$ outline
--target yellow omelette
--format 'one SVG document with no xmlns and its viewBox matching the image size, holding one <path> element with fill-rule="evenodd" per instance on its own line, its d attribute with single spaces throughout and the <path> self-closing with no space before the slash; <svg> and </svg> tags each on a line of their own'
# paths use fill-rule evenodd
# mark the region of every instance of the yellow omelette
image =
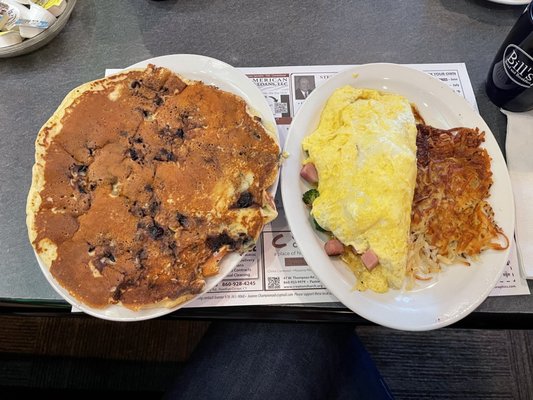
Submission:
<svg viewBox="0 0 533 400">
<path fill-rule="evenodd" d="M 321 227 L 329 231 L 345 245 L 350 246 L 361 254 L 370 248 L 379 257 L 379 265 L 370 271 L 363 267 L 359 257 L 351 252 L 345 252 L 343 258 L 355 273 L 358 280 L 356 287 L 360 290 L 370 289 L 379 292 L 401 287 L 404 280 L 407 260 L 412 201 L 416 182 L 416 128 L 415 119 L 409 101 L 400 95 L 346 86 L 336 90 L 328 100 L 322 113 L 318 128 L 303 141 L 303 149 L 309 154 L 305 162 L 312 162 L 317 169 L 319 180 L 318 185 L 319 197 L 314 201 L 311 213 Z"/>
</svg>

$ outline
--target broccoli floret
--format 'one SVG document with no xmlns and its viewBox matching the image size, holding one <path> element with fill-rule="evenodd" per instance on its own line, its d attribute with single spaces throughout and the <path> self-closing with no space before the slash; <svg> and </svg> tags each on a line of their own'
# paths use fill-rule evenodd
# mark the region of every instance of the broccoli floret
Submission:
<svg viewBox="0 0 533 400">
<path fill-rule="evenodd" d="M 319 225 L 314 217 L 312 217 L 314 228 L 315 226 L 315 229 L 321 232 L 329 232 L 323 228 Z"/>
<path fill-rule="evenodd" d="M 319 194 L 318 190 L 314 189 L 311 189 L 306 192 L 303 195 L 302 199 L 305 204 L 311 208 L 314 201 L 319 195 Z"/>
<path fill-rule="evenodd" d="M 319 197 L 319 191 L 316 189 L 310 189 L 303 194 L 302 199 L 305 204 L 310 207 L 312 207 L 313 202 Z M 311 216 L 312 221 L 315 229 L 321 232 L 328 232 L 320 226 L 317 222 L 314 217 Z"/>
</svg>

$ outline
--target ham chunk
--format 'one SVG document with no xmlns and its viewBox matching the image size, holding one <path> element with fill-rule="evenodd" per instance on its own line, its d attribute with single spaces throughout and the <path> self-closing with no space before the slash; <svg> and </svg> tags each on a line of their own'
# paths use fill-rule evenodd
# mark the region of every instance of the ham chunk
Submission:
<svg viewBox="0 0 533 400">
<path fill-rule="evenodd" d="M 367 270 L 371 271 L 378 265 L 379 261 L 378 256 L 370 249 L 366 250 L 361 256 L 361 259 Z"/>
<path fill-rule="evenodd" d="M 314 184 L 318 183 L 318 173 L 314 164 L 312 163 L 306 163 L 302 168 L 300 174 L 300 176 L 308 182 L 312 184 Z"/>
<path fill-rule="evenodd" d="M 342 254 L 344 250 L 344 246 L 339 240 L 335 239 L 331 239 L 326 242 L 324 247 L 326 252 L 328 256 L 337 256 Z"/>
</svg>

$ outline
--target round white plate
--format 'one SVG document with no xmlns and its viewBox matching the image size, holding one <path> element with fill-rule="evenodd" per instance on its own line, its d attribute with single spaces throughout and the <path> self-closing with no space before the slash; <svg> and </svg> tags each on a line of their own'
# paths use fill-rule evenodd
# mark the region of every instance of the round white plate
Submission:
<svg viewBox="0 0 533 400">
<path fill-rule="evenodd" d="M 167 68 L 189 80 L 198 80 L 239 96 L 245 100 L 254 114 L 261 117 L 264 125 L 270 131 L 279 139 L 274 118 L 269 105 L 259 89 L 239 70 L 221 61 L 206 56 L 184 54 L 180 55 L 170 55 L 153 58 L 135 64 L 125 69 L 138 68 L 143 68 L 150 64 Z M 92 308 L 82 303 L 69 294 L 54 278 L 45 264 L 40 260 L 39 256 L 35 253 L 39 264 L 45 276 L 56 292 L 73 306 L 90 315 L 107 320 L 120 321 L 137 321 L 155 318 L 172 312 L 195 300 L 195 299 L 211 289 L 223 279 L 239 262 L 243 256 L 237 253 L 230 253 L 223 258 L 219 265 L 219 272 L 216 276 L 207 278 L 204 290 L 192 299 L 172 308 L 159 307 L 134 311 L 119 305 L 112 305 L 103 309 Z M 275 183 L 268 191 L 274 198 L 279 179 L 279 174 Z"/>
<path fill-rule="evenodd" d="M 448 267 L 429 282 L 410 291 L 402 290 L 391 290 L 383 295 L 369 291 L 361 292 L 354 290 L 355 278 L 342 261 L 327 256 L 323 249 L 324 242 L 327 238 L 311 227 L 309 216 L 309 211 L 302 201 L 302 194 L 310 188 L 299 175 L 303 159 L 301 144 L 304 137 L 312 133 L 318 124 L 322 109 L 334 90 L 345 85 L 376 89 L 401 94 L 417 105 L 422 116 L 429 125 L 445 129 L 462 126 L 477 127 L 486 132 L 486 141 L 484 145 L 492 158 L 492 167 L 494 182 L 489 200 L 495 212 L 496 220 L 511 240 L 514 230 L 514 205 L 510 182 L 504 159 L 496 141 L 487 125 L 465 100 L 440 81 L 424 73 L 402 66 L 391 64 L 369 64 L 348 69 L 332 77 L 309 96 L 294 119 L 288 133 L 284 150 L 290 154 L 284 162 L 281 173 L 281 188 L 285 213 L 292 232 L 305 259 L 319 279 L 345 306 L 361 316 L 380 325 L 403 330 L 427 330 L 442 327 L 457 321 L 472 311 L 486 298 L 497 282 L 508 259 L 509 251 L 484 251 L 478 262 L 469 267 L 454 265 Z"/>
<path fill-rule="evenodd" d="M 491 2 L 508 5 L 525 5 L 529 4 L 531 0 L 488 0 Z"/>
</svg>

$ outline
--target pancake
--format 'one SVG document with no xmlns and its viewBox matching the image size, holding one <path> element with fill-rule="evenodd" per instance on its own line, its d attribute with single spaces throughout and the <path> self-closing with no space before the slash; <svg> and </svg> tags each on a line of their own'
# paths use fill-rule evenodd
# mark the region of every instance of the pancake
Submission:
<svg viewBox="0 0 533 400">
<path fill-rule="evenodd" d="M 229 252 L 243 252 L 254 245 L 264 225 L 277 216 L 274 204 L 267 190 L 274 182 L 278 172 L 280 151 L 275 134 L 269 131 L 241 98 L 200 82 L 188 81 L 167 69 L 150 66 L 145 69 L 128 71 L 82 85 L 68 94 L 57 110 L 39 132 L 36 142 L 36 158 L 27 206 L 27 222 L 30 240 L 40 258 L 60 285 L 81 302 L 95 308 L 103 308 L 111 304 L 120 304 L 134 310 L 159 306 L 172 307 L 202 292 L 206 277 L 217 274 L 220 260 Z"/>
</svg>

